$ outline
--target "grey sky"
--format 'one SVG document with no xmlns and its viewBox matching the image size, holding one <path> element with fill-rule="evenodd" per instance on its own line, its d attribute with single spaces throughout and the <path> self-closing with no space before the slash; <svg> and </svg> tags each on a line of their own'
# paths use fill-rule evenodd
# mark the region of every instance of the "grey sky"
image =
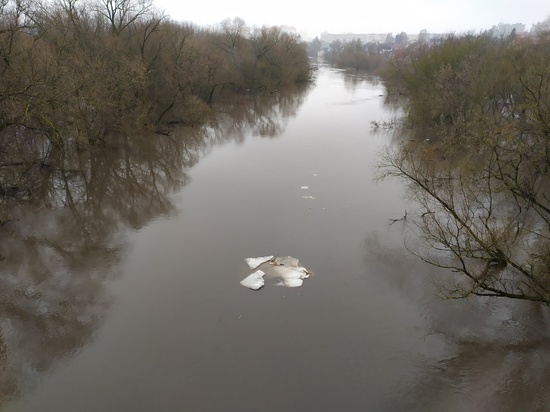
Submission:
<svg viewBox="0 0 550 412">
<path fill-rule="evenodd" d="M 487 29 L 500 22 L 507 23 L 525 23 L 528 30 L 533 23 L 544 20 L 550 13 L 550 0 L 462 0 L 458 1 L 436 0 L 397 0 L 373 2 L 368 0 L 343 2 L 322 0 L 318 2 L 294 0 L 251 1 L 247 0 L 197 0 L 190 2 L 179 0 L 154 0 L 157 7 L 166 11 L 173 19 L 188 21 L 204 26 L 218 23 L 226 18 L 242 17 L 249 26 L 274 25 L 289 25 L 314 37 L 324 31 L 362 33 L 397 32 L 417 33 L 424 28 L 433 33 L 476 31 Z"/>
</svg>

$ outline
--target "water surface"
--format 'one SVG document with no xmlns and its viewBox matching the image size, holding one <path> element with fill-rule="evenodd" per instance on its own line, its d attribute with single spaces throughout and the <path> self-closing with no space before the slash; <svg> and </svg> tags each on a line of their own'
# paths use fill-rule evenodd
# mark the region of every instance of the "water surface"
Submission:
<svg viewBox="0 0 550 412">
<path fill-rule="evenodd" d="M 55 202 L 18 212 L 25 225 L 11 243 L 16 260 L 5 259 L 1 314 L 3 403 L 5 411 L 333 411 L 442 411 L 545 410 L 549 401 L 550 346 L 547 309 L 527 304 L 484 299 L 445 302 L 434 296 L 433 278 L 442 274 L 407 254 L 402 239 L 412 234 L 406 222 L 389 223 L 415 207 L 406 202 L 404 188 L 396 181 L 374 182 L 375 164 L 379 150 L 395 141 L 391 133 L 373 133 L 370 121 L 387 119 L 392 113 L 384 104 L 383 86 L 376 78 L 320 67 L 315 86 L 292 97 L 276 96 L 266 105 L 247 106 L 241 117 L 224 117 L 217 126 L 205 131 L 180 131 L 197 135 L 181 143 L 177 134 L 162 143 L 116 153 L 110 161 L 104 153 L 82 159 L 86 165 L 99 163 L 85 173 L 61 174 L 50 181 L 65 189 Z M 278 287 L 266 280 L 266 287 L 254 293 L 238 284 L 250 272 L 244 258 L 271 255 L 296 256 L 314 275 L 298 288 Z M 67 193 L 79 193 L 78 201 L 69 201 Z M 28 237 L 41 240 L 29 247 Z"/>
</svg>

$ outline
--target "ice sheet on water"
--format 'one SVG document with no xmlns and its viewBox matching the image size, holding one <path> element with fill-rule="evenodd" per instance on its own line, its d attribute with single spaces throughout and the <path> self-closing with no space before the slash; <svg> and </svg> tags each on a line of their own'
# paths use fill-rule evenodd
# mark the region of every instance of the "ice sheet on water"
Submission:
<svg viewBox="0 0 550 412">
<path fill-rule="evenodd" d="M 241 281 L 241 285 L 253 290 L 257 290 L 261 288 L 264 284 L 264 280 L 263 277 L 266 273 L 261 270 L 257 270 Z"/>
<path fill-rule="evenodd" d="M 302 271 L 297 270 L 297 269 L 284 266 L 277 266 L 273 268 L 276 273 L 281 279 L 282 285 L 288 287 L 300 287 L 303 283 L 303 279 L 309 277 L 309 275 Z"/>
<path fill-rule="evenodd" d="M 240 283 L 244 286 L 251 289 L 256 290 L 260 289 L 264 284 L 264 278 L 275 278 L 280 279 L 280 283 L 276 284 L 288 287 L 298 287 L 303 284 L 303 280 L 310 277 L 311 272 L 301 265 L 298 259 L 290 256 L 283 257 L 264 256 L 266 257 L 250 258 L 244 259 L 252 270 L 261 266 L 263 270 L 258 270 L 250 275 L 242 281 Z"/>
<path fill-rule="evenodd" d="M 254 270 L 255 269 L 264 263 L 265 263 L 274 259 L 273 255 L 269 256 L 268 256 L 253 258 L 249 258 L 245 259 L 246 262 L 250 268 L 250 269 Z"/>
</svg>

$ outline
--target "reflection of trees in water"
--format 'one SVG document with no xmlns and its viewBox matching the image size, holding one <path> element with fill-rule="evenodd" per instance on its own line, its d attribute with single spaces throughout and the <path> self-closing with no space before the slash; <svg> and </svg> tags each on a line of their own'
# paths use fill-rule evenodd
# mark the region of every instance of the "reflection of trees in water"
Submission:
<svg viewBox="0 0 550 412">
<path fill-rule="evenodd" d="M 550 345 L 545 341 L 539 341 L 531 344 L 527 343 L 502 346 L 494 344 L 485 344 L 477 342 L 458 342 L 455 356 L 436 362 L 428 362 L 420 366 L 423 377 L 411 383 L 408 395 L 412 398 L 417 406 L 415 410 L 424 411 L 454 410 L 459 411 L 544 411 L 550 401 L 550 395 L 548 389 L 548 369 L 550 365 Z"/>
<path fill-rule="evenodd" d="M 140 228 L 156 216 L 170 212 L 173 207 L 167 196 L 186 181 L 181 169 L 197 161 L 198 153 L 194 145 L 186 140 L 165 138 L 139 141 L 127 138 L 121 141 L 115 150 L 103 150 L 52 152 L 39 164 L 28 166 L 18 190 L 10 197 L 4 197 L 2 206 L 11 219 L 0 227 L 0 253 L 3 259 L 0 280 L 0 319 L 2 351 L 2 372 L 0 376 L 0 399 L 6 399 L 17 394 L 25 381 L 31 380 L 34 374 L 47 370 L 58 357 L 70 355 L 89 339 L 110 302 L 103 289 L 103 282 L 111 276 L 124 244 L 122 233 L 125 227 Z"/>
<path fill-rule="evenodd" d="M 298 109 L 302 104 L 309 89 L 308 85 L 297 85 L 291 92 L 275 93 L 259 96 L 244 96 L 238 101 L 219 109 L 220 115 L 216 117 L 212 130 L 215 136 L 213 140 L 234 140 L 238 142 L 244 141 L 245 136 L 249 135 L 274 138 L 279 136 L 284 130 L 289 119 L 295 117 Z"/>
<path fill-rule="evenodd" d="M 473 297 L 467 300 L 442 300 L 429 298 L 436 291 L 430 284 L 431 278 L 441 275 L 435 273 L 436 269 L 409 256 L 404 255 L 402 247 L 392 246 L 378 236 L 367 238 L 366 258 L 373 273 L 383 273 L 385 277 L 376 279 L 398 291 L 399 297 L 419 308 L 425 325 L 423 335 L 407 354 L 415 364 L 415 373 L 398 379 L 398 386 L 387 392 L 400 395 L 388 398 L 385 410 L 402 410 L 405 404 L 410 411 L 512 411 L 520 410 L 544 411 L 550 403 L 550 393 L 548 387 L 550 364 L 550 341 L 549 336 L 550 317 L 545 308 L 536 303 Z M 404 221 L 392 225 L 390 234 L 400 229 L 406 230 Z"/>
<path fill-rule="evenodd" d="M 361 70 L 345 70 L 342 77 L 343 77 L 345 89 L 349 92 L 352 92 L 356 90 L 358 86 L 365 82 L 376 86 L 380 84 L 380 80 L 378 76 L 373 75 L 367 71 Z"/>
<path fill-rule="evenodd" d="M 125 245 L 124 232 L 129 229 L 140 229 L 156 217 L 171 213 L 174 208 L 169 195 L 187 183 L 186 169 L 192 167 L 209 148 L 228 139 L 241 140 L 245 133 L 260 131 L 260 135 L 275 136 L 282 131 L 287 118 L 295 114 L 304 97 L 304 90 L 290 96 L 282 95 L 260 98 L 235 106 L 215 124 L 216 129 L 186 128 L 175 131 L 172 136 L 120 137 L 114 147 L 85 150 L 52 150 L 45 142 L 26 136 L 0 138 L 1 149 L 0 168 L 0 315 L 0 405 L 19 394 L 37 375 L 46 371 L 60 358 L 71 355 L 89 340 L 111 303 L 103 282 L 115 275 L 114 271 Z"/>
</svg>

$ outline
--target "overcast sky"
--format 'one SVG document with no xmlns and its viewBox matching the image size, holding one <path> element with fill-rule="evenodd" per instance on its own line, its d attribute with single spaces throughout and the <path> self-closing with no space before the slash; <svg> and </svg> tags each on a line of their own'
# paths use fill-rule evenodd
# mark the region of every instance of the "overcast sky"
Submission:
<svg viewBox="0 0 550 412">
<path fill-rule="evenodd" d="M 323 0 L 316 2 L 305 0 L 178 0 L 154 0 L 157 7 L 176 20 L 193 22 L 201 26 L 213 25 L 227 18 L 242 17 L 249 26 L 276 25 L 293 26 L 313 37 L 325 31 L 336 33 L 350 32 L 355 33 L 398 33 L 402 31 L 414 34 L 425 28 L 432 33 L 477 31 L 490 28 L 500 22 L 507 23 L 525 23 L 527 31 L 532 24 L 544 20 L 550 13 L 550 0 L 391 0 L 381 1 L 363 0 L 359 1 Z"/>
</svg>

